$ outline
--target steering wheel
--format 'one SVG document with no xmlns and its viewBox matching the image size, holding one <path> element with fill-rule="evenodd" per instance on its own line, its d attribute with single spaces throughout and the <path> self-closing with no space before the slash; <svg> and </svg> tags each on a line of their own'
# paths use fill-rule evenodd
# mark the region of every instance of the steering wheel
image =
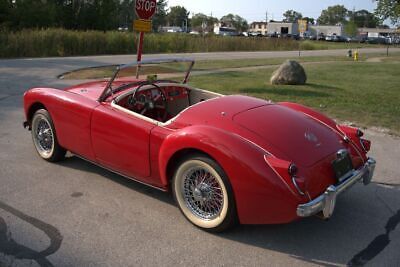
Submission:
<svg viewBox="0 0 400 267">
<path fill-rule="evenodd" d="M 128 99 L 128 103 L 134 110 L 136 112 L 149 117 L 157 117 L 158 120 L 164 121 L 167 117 L 167 99 L 162 89 L 157 85 L 153 83 L 146 83 L 139 85 L 136 89 Z M 154 88 L 142 88 L 146 85 L 150 85 Z M 152 90 L 158 90 L 158 94 L 153 94 Z M 150 91 L 150 94 L 146 94 L 145 90 L 146 91 Z M 164 114 L 160 115 L 161 111 Z"/>
</svg>

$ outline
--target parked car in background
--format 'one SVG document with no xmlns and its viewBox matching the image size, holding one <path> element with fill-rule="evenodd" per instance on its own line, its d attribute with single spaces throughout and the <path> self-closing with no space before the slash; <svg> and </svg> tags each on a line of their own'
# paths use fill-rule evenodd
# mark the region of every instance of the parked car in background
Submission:
<svg viewBox="0 0 400 267">
<path fill-rule="evenodd" d="M 262 37 L 263 36 L 261 32 L 248 32 L 247 35 L 249 37 Z"/>
<path fill-rule="evenodd" d="M 272 33 L 268 32 L 266 35 L 266 37 L 271 38 L 278 38 L 278 33 L 276 32 L 270 32 Z"/>
<path fill-rule="evenodd" d="M 313 40 L 317 40 L 317 35 L 314 35 L 312 34 L 304 38 L 306 39 Z"/>
<path fill-rule="evenodd" d="M 324 33 L 320 33 L 317 35 L 317 39 L 318 41 L 325 40 L 326 35 L 325 37 Z"/>
<path fill-rule="evenodd" d="M 120 26 L 119 28 L 118 26 L 118 31 L 128 31 L 129 30 L 128 26 Z"/>
<path fill-rule="evenodd" d="M 220 27 L 215 29 L 214 30 L 215 34 L 223 36 L 238 36 L 240 35 L 238 31 L 234 28 L 228 27 Z"/>
<path fill-rule="evenodd" d="M 387 42 L 386 38 L 382 37 L 368 37 L 366 41 L 366 43 L 371 44 L 387 44 Z"/>
</svg>

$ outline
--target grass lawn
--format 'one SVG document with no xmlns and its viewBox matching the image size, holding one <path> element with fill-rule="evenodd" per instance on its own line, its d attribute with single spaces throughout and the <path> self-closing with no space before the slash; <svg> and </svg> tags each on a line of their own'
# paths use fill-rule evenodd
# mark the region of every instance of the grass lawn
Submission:
<svg viewBox="0 0 400 267">
<path fill-rule="evenodd" d="M 351 121 L 362 127 L 374 126 L 388 128 L 392 133 L 400 134 L 400 61 L 398 57 L 385 59 L 381 62 L 332 62 L 304 65 L 308 76 L 307 86 L 275 86 L 268 83 L 274 68 L 262 69 L 250 72 L 243 72 L 237 71 L 197 76 L 193 76 L 190 83 L 197 87 L 214 91 L 225 94 L 244 94 L 276 101 L 291 101 L 300 103 L 317 109 L 328 115 L 343 121 Z"/>
</svg>

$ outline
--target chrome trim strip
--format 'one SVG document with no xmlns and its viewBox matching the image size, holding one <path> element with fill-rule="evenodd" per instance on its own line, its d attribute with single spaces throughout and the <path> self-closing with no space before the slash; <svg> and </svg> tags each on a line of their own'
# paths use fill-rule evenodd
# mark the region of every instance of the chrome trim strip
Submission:
<svg viewBox="0 0 400 267">
<path fill-rule="evenodd" d="M 366 152 L 367 153 L 368 152 L 363 143 L 361 139 L 361 137 L 359 137 L 359 142 L 361 146 L 365 153 Z"/>
<path fill-rule="evenodd" d="M 163 188 L 152 185 L 139 180 L 130 176 L 128 176 L 116 171 L 104 166 L 101 164 L 85 158 L 79 155 L 72 152 L 71 152 L 73 155 L 81 159 L 91 163 L 106 170 L 111 172 L 128 179 L 132 180 L 136 182 L 153 188 L 164 192 L 168 192 L 168 190 Z"/>
<path fill-rule="evenodd" d="M 115 101 L 114 99 L 111 103 L 111 107 L 115 109 L 119 110 L 126 113 L 139 118 L 143 120 L 153 124 L 155 125 L 159 125 L 160 122 L 156 120 L 154 120 L 150 118 L 135 112 L 131 111 L 128 109 L 122 107 L 115 103 Z"/>
<path fill-rule="evenodd" d="M 333 213 L 337 196 L 347 190 L 357 182 L 361 180 L 363 181 L 364 185 L 368 185 L 370 182 L 374 173 L 376 162 L 373 158 L 369 158 L 365 164 L 361 168 L 354 170 L 350 177 L 338 184 L 334 185 L 330 185 L 324 193 L 313 200 L 307 203 L 298 205 L 297 210 L 297 216 L 302 217 L 307 217 L 315 214 L 322 211 L 325 218 L 329 218 Z"/>
<path fill-rule="evenodd" d="M 264 155 L 264 160 L 266 163 L 270 168 L 277 176 L 278 177 L 280 178 L 282 182 L 288 189 L 293 195 L 297 195 L 296 193 L 285 180 L 276 170 L 273 166 L 269 163 L 268 158 L 269 155 Z"/>
<path fill-rule="evenodd" d="M 297 183 L 294 176 L 292 178 L 292 182 L 294 185 L 296 189 L 300 195 L 304 196 L 305 194 L 300 188 Z"/>
<path fill-rule="evenodd" d="M 313 117 L 313 116 L 303 112 L 301 112 L 305 115 L 312 119 L 313 119 L 329 128 L 335 132 L 340 136 L 342 137 L 345 142 L 349 142 L 361 158 L 363 159 L 361 153 L 357 147 L 353 142 L 352 140 L 348 138 L 346 134 L 340 129 L 336 123 L 336 129 L 330 126 L 317 118 Z"/>
</svg>

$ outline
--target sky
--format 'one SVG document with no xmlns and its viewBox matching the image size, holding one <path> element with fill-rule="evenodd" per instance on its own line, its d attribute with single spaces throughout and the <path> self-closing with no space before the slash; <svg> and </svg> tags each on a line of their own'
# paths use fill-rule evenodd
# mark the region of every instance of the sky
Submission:
<svg viewBox="0 0 400 267">
<path fill-rule="evenodd" d="M 287 10 L 292 9 L 301 13 L 305 17 L 311 17 L 317 19 L 320 15 L 322 10 L 337 4 L 344 5 L 347 9 L 352 10 L 355 8 L 355 10 L 365 9 L 371 12 L 376 8 L 376 2 L 372 0 L 312 0 L 305 0 L 301 1 L 295 0 L 248 0 L 242 1 L 230 0 L 168 0 L 168 7 L 179 5 L 183 6 L 191 13 L 190 17 L 194 13 L 202 13 L 219 18 L 230 13 L 237 14 L 244 18 L 250 23 L 254 21 L 261 21 L 266 19 L 266 11 L 268 14 L 268 20 L 282 20 L 282 14 Z"/>
</svg>

